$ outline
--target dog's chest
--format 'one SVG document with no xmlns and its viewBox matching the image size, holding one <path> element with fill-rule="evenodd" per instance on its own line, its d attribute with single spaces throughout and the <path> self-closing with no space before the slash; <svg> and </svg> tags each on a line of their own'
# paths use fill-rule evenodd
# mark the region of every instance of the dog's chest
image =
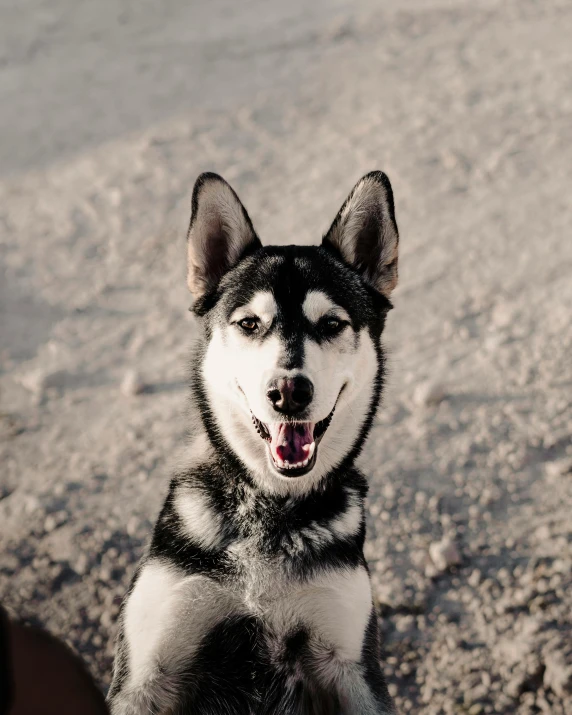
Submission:
<svg viewBox="0 0 572 715">
<path fill-rule="evenodd" d="M 264 557 L 247 542 L 237 542 L 232 550 L 237 566 L 235 578 L 221 586 L 226 590 L 233 588 L 239 612 L 256 617 L 262 624 L 269 643 L 274 643 L 279 650 L 295 635 L 303 632 L 314 650 L 318 648 L 330 653 L 335 653 L 344 659 L 359 660 L 365 630 L 371 611 L 372 603 L 369 576 L 363 566 L 328 569 L 303 578 L 294 575 L 285 568 L 283 556 Z"/>
<path fill-rule="evenodd" d="M 256 494 L 244 493 L 229 506 L 224 500 L 210 497 L 204 491 L 182 485 L 176 490 L 174 501 L 177 517 L 173 522 L 183 537 L 200 548 L 200 553 L 213 555 L 196 561 L 213 565 L 201 572 L 216 589 L 220 603 L 232 603 L 231 610 L 237 614 L 256 618 L 262 625 L 270 640 L 281 642 L 300 630 L 325 647 L 340 650 L 348 657 L 358 657 L 365 627 L 371 611 L 371 597 L 369 579 L 360 557 L 361 549 L 356 539 L 362 527 L 363 507 L 357 491 L 345 487 L 336 499 L 330 499 L 330 509 L 326 509 L 323 501 L 312 508 L 295 500 L 277 504 L 266 501 Z"/>
</svg>

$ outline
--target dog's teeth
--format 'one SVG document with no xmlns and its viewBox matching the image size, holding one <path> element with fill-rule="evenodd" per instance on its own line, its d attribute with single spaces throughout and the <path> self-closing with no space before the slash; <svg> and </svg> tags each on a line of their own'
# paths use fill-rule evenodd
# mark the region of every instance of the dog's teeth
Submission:
<svg viewBox="0 0 572 715">
<path fill-rule="evenodd" d="M 309 451 L 309 455 L 306 459 L 296 462 L 291 462 L 288 460 L 283 461 L 277 458 L 275 459 L 275 463 L 277 467 L 282 469 L 291 470 L 299 469 L 307 467 L 310 461 L 314 451 L 315 447 L 315 442 L 310 445 L 304 445 L 304 450 Z"/>
<path fill-rule="evenodd" d="M 310 444 L 303 445 L 303 449 L 308 452 L 308 455 L 307 460 L 311 459 L 314 453 L 315 449 L 315 442 L 313 442 Z"/>
</svg>

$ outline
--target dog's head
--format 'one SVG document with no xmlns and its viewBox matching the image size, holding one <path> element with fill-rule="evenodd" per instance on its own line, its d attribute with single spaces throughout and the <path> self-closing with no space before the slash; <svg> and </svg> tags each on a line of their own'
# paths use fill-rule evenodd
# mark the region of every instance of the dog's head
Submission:
<svg viewBox="0 0 572 715">
<path fill-rule="evenodd" d="M 378 402 L 383 372 L 383 356 L 380 339 L 387 311 L 392 307 L 388 297 L 397 283 L 398 235 L 390 182 L 382 172 L 367 174 L 354 188 L 319 246 L 263 247 L 244 208 L 233 189 L 216 174 L 202 174 L 195 184 L 188 240 L 188 285 L 196 300 L 194 310 L 204 323 L 204 341 L 195 388 L 211 438 L 219 450 L 230 447 L 260 483 L 279 492 L 310 488 L 335 467 L 356 456 L 367 433 Z"/>
</svg>

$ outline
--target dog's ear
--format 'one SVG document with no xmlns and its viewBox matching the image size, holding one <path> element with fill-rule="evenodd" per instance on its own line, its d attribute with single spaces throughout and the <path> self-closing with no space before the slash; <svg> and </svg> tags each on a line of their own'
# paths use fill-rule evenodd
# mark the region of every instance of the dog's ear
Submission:
<svg viewBox="0 0 572 715">
<path fill-rule="evenodd" d="M 260 241 L 252 225 L 250 218 L 235 192 L 225 180 L 213 173 L 203 173 L 198 178 L 194 187 L 192 199 L 192 214 L 187 238 L 188 248 L 188 260 L 187 281 L 189 289 L 195 298 L 199 299 L 214 289 L 226 272 L 232 268 L 247 253 L 261 246 Z"/>
<path fill-rule="evenodd" d="M 322 243 L 324 247 L 337 253 L 347 263 L 360 273 L 366 281 L 387 298 L 395 287 L 398 279 L 398 246 L 399 238 L 394 209 L 393 194 L 388 177 L 380 170 L 365 175 L 355 186 L 340 210 Z"/>
</svg>

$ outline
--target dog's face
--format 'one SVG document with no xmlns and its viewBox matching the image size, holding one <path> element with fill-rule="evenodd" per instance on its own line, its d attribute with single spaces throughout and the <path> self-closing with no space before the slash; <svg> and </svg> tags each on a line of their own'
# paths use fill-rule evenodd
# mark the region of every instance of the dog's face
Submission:
<svg viewBox="0 0 572 715">
<path fill-rule="evenodd" d="M 383 355 L 380 343 L 386 312 L 391 306 L 388 297 L 397 280 L 397 235 L 390 184 L 382 173 L 367 175 L 353 190 L 320 247 L 262 247 L 246 213 L 232 189 L 216 175 L 203 175 L 197 182 L 193 198 L 193 213 L 189 235 L 189 286 L 197 298 L 195 310 L 204 320 L 205 343 L 202 355 L 200 389 L 208 405 L 218 443 L 228 445 L 262 484 L 275 491 L 306 490 L 360 448 L 377 404 L 383 371 Z"/>
</svg>

